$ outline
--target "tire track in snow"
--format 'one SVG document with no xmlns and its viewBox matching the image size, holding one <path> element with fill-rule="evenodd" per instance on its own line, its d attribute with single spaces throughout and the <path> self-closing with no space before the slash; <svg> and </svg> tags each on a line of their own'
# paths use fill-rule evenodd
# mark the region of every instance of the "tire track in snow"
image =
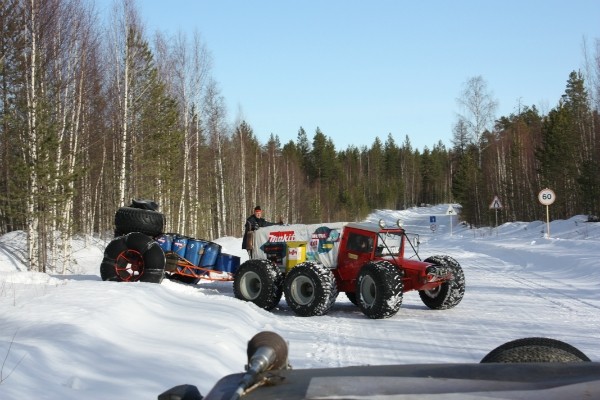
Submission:
<svg viewBox="0 0 600 400">
<path fill-rule="evenodd" d="M 301 368 L 323 368 L 356 365 L 356 357 L 352 350 L 353 346 L 353 338 L 356 333 L 355 319 L 348 315 L 348 306 L 337 301 L 327 315 L 314 317 L 297 317 L 288 307 L 281 307 L 279 312 L 274 313 L 279 314 L 284 313 L 294 320 L 296 330 L 294 344 L 297 348 L 291 347 L 290 352 L 298 352 L 302 356 L 295 359 L 304 361 L 302 365 L 291 365 Z M 340 293 L 340 297 L 345 299 L 344 295 Z"/>
<path fill-rule="evenodd" d="M 568 294 L 553 287 L 542 284 L 536 281 L 517 276 L 510 276 L 509 278 L 522 285 L 531 289 L 542 289 L 549 291 L 561 296 L 560 297 L 556 296 L 543 295 L 538 292 L 533 292 L 533 295 L 548 301 L 558 306 L 563 307 L 575 312 L 583 311 L 581 305 L 592 308 L 596 310 L 600 310 L 600 306 L 591 303 Z M 590 311 L 593 315 L 597 315 L 597 311 Z M 545 277 L 541 277 L 541 279 L 546 279 Z"/>
<path fill-rule="evenodd" d="M 476 251 L 469 250 L 469 245 L 461 247 L 463 258 L 468 252 L 469 258 L 477 261 L 469 265 L 469 270 L 477 269 L 505 280 L 508 279 L 518 284 L 518 287 L 534 289 L 531 294 L 555 305 L 577 312 L 582 312 L 582 306 L 593 309 L 587 313 L 594 314 L 600 309 L 600 305 L 568 293 L 568 290 L 575 291 L 582 291 L 582 286 L 568 282 L 568 276 L 560 280 L 529 269 L 530 264 L 523 264 L 523 260 L 531 260 L 532 257 L 542 265 L 546 262 L 548 257 L 555 258 L 551 255 L 543 252 L 538 254 L 520 249 L 503 248 L 493 243 L 477 241 L 470 244 L 477 246 Z M 487 254 L 498 252 L 498 250 L 507 250 L 501 259 Z M 542 290 L 551 294 L 542 294 Z M 501 264 L 502 270 L 497 269 Z"/>
<path fill-rule="evenodd" d="M 565 278 L 569 284 L 565 285 L 558 275 L 545 276 L 544 271 L 539 269 L 538 260 L 533 253 L 519 258 L 516 254 L 509 254 L 506 260 L 502 253 L 498 253 L 497 247 L 489 251 L 485 243 L 463 243 L 457 247 L 446 246 L 426 249 L 429 254 L 446 253 L 460 261 L 466 276 L 466 296 L 453 312 L 460 313 L 459 319 L 466 336 L 462 340 L 469 346 L 468 350 L 476 362 L 496 345 L 524 336 L 522 332 L 527 329 L 529 336 L 542 336 L 547 335 L 572 342 L 574 331 L 576 336 L 598 331 L 598 308 L 593 283 L 585 280 Z M 444 339 L 443 336 L 437 338 L 436 348 L 440 348 Z M 480 347 L 485 340 L 493 344 L 488 347 Z M 550 274 L 557 274 L 557 269 L 550 269 Z M 471 315 L 461 314 L 466 308 Z M 536 265 L 524 265 L 525 260 Z M 537 267 L 538 271 L 531 271 Z"/>
<path fill-rule="evenodd" d="M 338 323 L 331 323 L 332 316 L 326 316 L 323 324 L 318 324 L 314 331 L 319 333 L 316 339 L 311 346 L 311 351 L 306 354 L 308 358 L 313 360 L 319 365 L 323 367 L 339 367 L 348 362 L 348 354 L 343 350 L 347 348 L 348 336 L 342 324 Z"/>
<path fill-rule="evenodd" d="M 19 255 L 18 249 L 13 246 L 10 246 L 4 243 L 0 242 L 0 253 L 5 255 L 5 259 L 15 266 L 15 270 L 20 271 L 22 266 L 26 264 L 26 261 L 24 257 Z"/>
<path fill-rule="evenodd" d="M 589 317 L 595 319 L 600 306 L 569 294 L 559 288 L 567 286 L 575 290 L 579 288 L 575 285 L 566 285 L 560 280 L 549 278 L 539 273 L 531 272 L 521 270 L 522 266 L 505 262 L 505 261 L 484 254 L 478 253 L 477 259 L 487 258 L 491 260 L 497 260 L 497 262 L 487 262 L 483 264 L 475 264 L 470 266 L 469 269 L 482 271 L 491 276 L 491 279 L 498 282 L 508 280 L 518 284 L 513 286 L 522 289 L 531 289 L 531 295 L 560 307 L 579 314 L 584 313 L 589 314 Z M 501 272 L 491 266 L 498 266 L 499 264 L 504 266 Z M 536 278 L 523 277 L 523 273 Z M 555 284 L 555 285 L 541 283 L 544 281 Z"/>
<path fill-rule="evenodd" d="M 294 331 L 289 337 L 292 344 L 290 348 L 290 357 L 293 368 L 323 368 L 367 365 L 396 364 L 407 357 L 415 356 L 407 345 L 406 338 L 400 333 L 410 325 L 414 330 L 421 330 L 425 336 L 429 329 L 413 322 L 420 320 L 429 323 L 422 318 L 428 313 L 433 311 L 412 307 L 405 309 L 401 308 L 397 315 L 388 319 L 376 320 L 367 317 L 341 293 L 328 315 L 313 317 L 296 317 L 291 310 L 281 304 L 279 310 L 274 312 L 281 317 L 294 319 Z M 365 341 L 372 343 L 375 348 L 365 348 Z M 287 330 L 291 324 L 286 323 Z"/>
</svg>

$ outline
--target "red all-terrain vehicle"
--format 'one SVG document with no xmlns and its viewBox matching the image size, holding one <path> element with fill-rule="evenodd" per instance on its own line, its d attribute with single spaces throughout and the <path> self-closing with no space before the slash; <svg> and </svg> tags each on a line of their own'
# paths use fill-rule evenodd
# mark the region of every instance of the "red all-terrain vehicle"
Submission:
<svg viewBox="0 0 600 400">
<path fill-rule="evenodd" d="M 432 256 L 424 260 L 404 258 L 407 245 L 418 258 L 418 251 L 401 226 L 387 227 L 382 220 L 379 224 L 363 223 L 334 224 L 333 228 L 320 225 L 294 225 L 286 227 L 277 226 L 262 228 L 255 232 L 253 258 L 242 264 L 234 278 L 234 295 L 239 299 L 252 302 L 268 311 L 276 306 L 284 293 L 288 305 L 298 316 L 314 316 L 326 314 L 334 303 L 339 292 L 343 292 L 367 316 L 375 319 L 391 317 L 397 313 L 402 303 L 403 293 L 412 290 L 418 290 L 423 303 L 431 309 L 448 309 L 454 307 L 462 300 L 465 289 L 465 276 L 457 260 L 445 255 Z M 291 265 L 289 249 L 285 260 L 286 248 L 294 242 L 293 250 L 306 251 L 306 261 Z M 287 260 L 287 268 L 282 267 Z"/>
</svg>

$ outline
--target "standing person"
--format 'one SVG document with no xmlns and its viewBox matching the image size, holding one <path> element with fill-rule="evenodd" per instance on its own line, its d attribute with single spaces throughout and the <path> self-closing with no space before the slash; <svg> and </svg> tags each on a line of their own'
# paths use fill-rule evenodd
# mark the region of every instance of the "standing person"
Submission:
<svg viewBox="0 0 600 400">
<path fill-rule="evenodd" d="M 242 243 L 242 249 L 246 249 L 248 253 L 250 258 L 252 258 L 253 242 L 253 236 L 252 232 L 262 227 L 277 225 L 283 225 L 283 220 L 281 216 L 278 223 L 266 221 L 262 216 L 262 211 L 261 207 L 257 205 L 254 209 L 254 213 L 246 219 L 244 235 Z"/>
</svg>

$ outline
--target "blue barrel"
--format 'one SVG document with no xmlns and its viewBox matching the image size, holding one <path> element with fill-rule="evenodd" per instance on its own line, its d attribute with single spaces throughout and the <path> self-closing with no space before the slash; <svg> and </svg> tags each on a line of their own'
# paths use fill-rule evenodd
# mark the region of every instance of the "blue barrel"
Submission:
<svg viewBox="0 0 600 400">
<path fill-rule="evenodd" d="M 187 242 L 185 254 L 184 258 L 186 259 L 196 266 L 199 266 L 200 259 L 203 253 L 203 250 L 207 242 L 206 241 L 192 238 L 189 238 Z"/>
<path fill-rule="evenodd" d="M 229 254 L 221 253 L 217 258 L 215 269 L 220 271 L 227 272 L 235 274 L 240 265 L 240 257 L 235 256 Z"/>
<path fill-rule="evenodd" d="M 172 251 L 173 235 L 171 234 L 161 234 L 156 240 L 159 244 L 159 245 L 165 253 L 166 252 Z"/>
<path fill-rule="evenodd" d="M 219 244 L 211 242 L 207 242 L 204 247 L 204 251 L 201 258 L 199 266 L 207 268 L 215 267 L 217 260 L 218 256 L 221 251 L 221 247 Z"/>
<path fill-rule="evenodd" d="M 176 253 L 181 257 L 185 257 L 186 247 L 187 247 L 188 237 L 180 235 L 176 235 L 173 239 L 172 247 L 172 251 Z"/>
</svg>

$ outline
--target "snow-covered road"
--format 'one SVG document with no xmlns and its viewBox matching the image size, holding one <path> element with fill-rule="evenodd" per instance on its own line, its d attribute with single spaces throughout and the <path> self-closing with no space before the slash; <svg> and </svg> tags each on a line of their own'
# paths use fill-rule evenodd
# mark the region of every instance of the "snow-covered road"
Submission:
<svg viewBox="0 0 600 400">
<path fill-rule="evenodd" d="M 401 310 L 393 317 L 383 320 L 368 320 L 342 293 L 327 316 L 306 318 L 297 317 L 287 306 L 284 298 L 272 313 L 234 298 L 231 282 L 201 282 L 197 285 L 184 285 L 165 280 L 161 285 L 140 283 L 130 284 L 102 282 L 98 276 L 102 252 L 98 245 L 80 249 L 78 263 L 70 267 L 74 274 L 56 277 L 25 272 L 11 250 L 23 245 L 14 237 L 0 239 L 0 276 L 0 358 L 5 359 L 0 372 L 0 399 L 44 398 L 81 399 L 110 399 L 156 398 L 157 394 L 176 384 L 193 383 L 205 394 L 224 375 L 242 371 L 246 360 L 246 343 L 257 331 L 274 330 L 289 342 L 289 360 L 294 368 L 335 367 L 357 365 L 457 362 L 477 362 L 498 345 L 517 338 L 540 336 L 562 340 L 578 348 L 594 361 L 600 360 L 600 229 L 599 223 L 582 223 L 582 216 L 552 223 L 552 239 L 543 238 L 543 223 L 511 223 L 492 230 L 470 230 L 455 223 L 451 237 L 448 217 L 443 215 L 448 205 L 402 211 L 379 211 L 370 217 L 392 220 L 401 217 L 406 227 L 421 234 L 420 255 L 448 254 L 460 262 L 466 275 L 466 292 L 461 304 L 450 310 L 432 311 L 423 304 L 416 292 L 405 293 Z M 239 238 L 220 238 L 225 252 L 243 257 Z M 438 229 L 431 233 L 429 215 L 437 215 Z"/>
</svg>

